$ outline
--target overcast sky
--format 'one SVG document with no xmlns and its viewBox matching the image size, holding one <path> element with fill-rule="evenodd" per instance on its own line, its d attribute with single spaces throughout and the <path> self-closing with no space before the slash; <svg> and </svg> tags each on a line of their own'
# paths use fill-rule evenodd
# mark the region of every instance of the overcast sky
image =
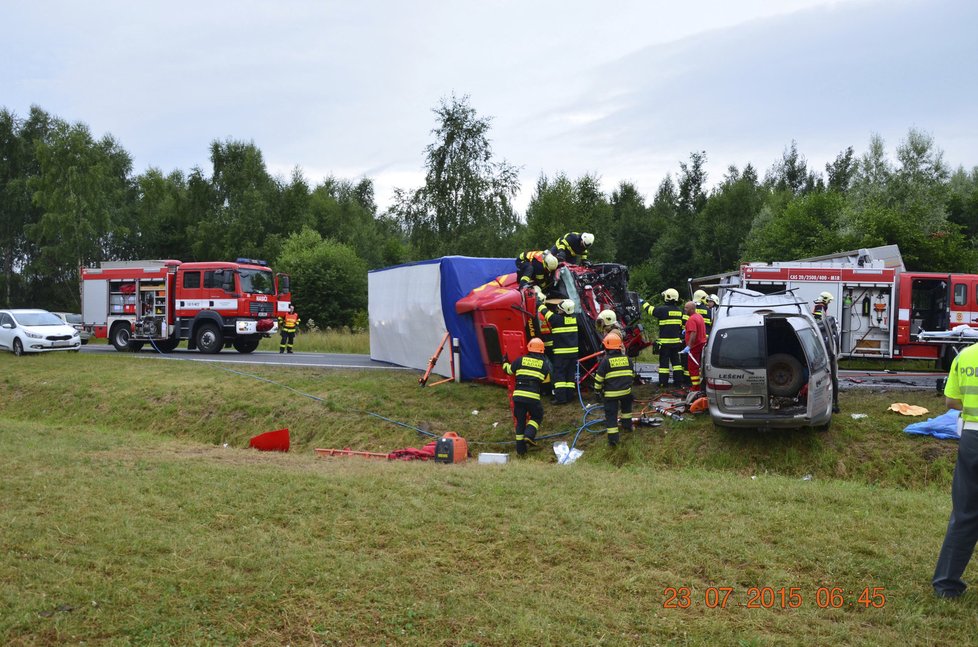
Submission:
<svg viewBox="0 0 978 647">
<path fill-rule="evenodd" d="M 609 0 L 433 0 L 252 2 L 221 0 L 150 2 L 4 2 L 4 36 L 0 43 L 0 105 L 24 116 L 33 103 L 65 119 L 87 123 L 97 137 L 110 132 L 133 157 L 137 174 L 152 166 L 168 171 L 199 166 L 210 174 L 208 147 L 215 138 L 254 141 L 272 173 L 287 177 L 297 165 L 313 185 L 327 176 L 373 179 L 381 208 L 387 206 L 393 187 L 415 189 L 423 179 L 423 152 L 435 124 L 432 110 L 444 97 L 467 95 L 479 116 L 492 117 L 491 137 L 495 158 L 522 167 L 522 211 L 540 175 L 597 173 L 607 191 L 628 179 L 650 200 L 661 180 L 693 151 L 707 151 L 711 185 L 733 164 L 768 170 L 793 139 L 816 171 L 850 144 L 863 153 L 873 132 L 885 137 L 890 153 L 912 126 L 932 134 L 951 165 L 978 166 L 978 36 L 978 3 L 971 0 Z"/>
</svg>

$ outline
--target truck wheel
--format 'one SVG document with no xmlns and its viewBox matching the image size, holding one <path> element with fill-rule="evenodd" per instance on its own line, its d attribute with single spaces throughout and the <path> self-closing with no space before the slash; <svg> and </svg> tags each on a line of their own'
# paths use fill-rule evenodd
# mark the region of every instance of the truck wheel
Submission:
<svg viewBox="0 0 978 647">
<path fill-rule="evenodd" d="M 162 353 L 169 353 L 176 349 L 180 342 L 180 338 L 175 337 L 154 342 L 154 346 Z"/>
<path fill-rule="evenodd" d="M 768 389 L 771 394 L 782 397 L 791 397 L 796 396 L 803 384 L 804 374 L 802 363 L 792 355 L 780 352 L 769 357 L 767 364 Z"/>
<path fill-rule="evenodd" d="M 251 353 L 256 350 L 261 340 L 247 339 L 237 339 L 233 341 L 233 346 L 239 353 L 246 354 Z"/>
<path fill-rule="evenodd" d="M 116 323 L 112 329 L 110 336 L 111 343 L 118 352 L 128 352 L 130 349 L 131 330 L 128 324 L 122 323 Z"/>
<path fill-rule="evenodd" d="M 196 337 L 196 346 L 200 353 L 207 354 L 215 354 L 220 352 L 223 347 L 223 335 L 220 329 L 213 323 L 208 322 L 200 325 L 197 330 Z"/>
</svg>

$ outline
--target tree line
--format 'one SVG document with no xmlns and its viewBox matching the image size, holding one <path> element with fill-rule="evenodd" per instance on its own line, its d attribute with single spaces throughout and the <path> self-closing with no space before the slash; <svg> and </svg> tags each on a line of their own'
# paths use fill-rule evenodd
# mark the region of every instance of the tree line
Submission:
<svg viewBox="0 0 978 647">
<path fill-rule="evenodd" d="M 291 273 L 298 311 L 321 326 L 365 326 L 368 270 L 443 255 L 515 257 L 520 251 L 548 247 L 566 231 L 590 231 L 597 237 L 590 258 L 629 265 L 632 287 L 648 298 L 669 287 L 683 288 L 687 278 L 734 270 L 740 262 L 784 260 L 885 244 L 899 244 L 908 268 L 924 271 L 978 272 L 978 168 L 951 170 L 930 134 L 912 128 L 890 155 L 882 138 L 873 135 L 864 153 L 847 146 L 823 171 L 811 168 L 793 141 L 763 174 L 752 164 L 730 167 L 711 185 L 705 151 L 695 151 L 662 181 L 649 201 L 627 180 L 606 195 L 597 176 L 541 175 L 522 218 L 512 204 L 519 191 L 519 167 L 494 157 L 489 136 L 492 120 L 479 116 L 466 97 L 450 96 L 435 106 L 432 141 L 424 151 L 425 181 L 421 187 L 396 189 L 391 207 L 378 209 L 372 180 L 328 178 L 312 186 L 297 167 L 288 178 L 272 176 L 255 144 L 236 140 L 212 141 L 209 169 L 133 172 L 131 155 L 110 135 L 95 137 L 84 123 L 70 123 L 34 105 L 24 118 L 0 108 L 0 301 L 6 306 L 77 310 L 79 305 L 78 269 L 107 260 L 174 258 L 182 260 L 230 260 L 242 256 L 268 259 L 276 270 Z"/>
</svg>

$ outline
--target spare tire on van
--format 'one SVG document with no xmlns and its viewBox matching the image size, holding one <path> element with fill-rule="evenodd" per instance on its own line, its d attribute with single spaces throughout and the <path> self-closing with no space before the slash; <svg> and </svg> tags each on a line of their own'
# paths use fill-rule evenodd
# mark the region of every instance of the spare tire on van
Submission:
<svg viewBox="0 0 978 647">
<path fill-rule="evenodd" d="M 797 395 L 804 383 L 804 367 L 801 361 L 792 355 L 785 353 L 772 354 L 768 359 L 767 364 L 768 392 L 773 395 L 783 397 L 793 397 Z"/>
</svg>

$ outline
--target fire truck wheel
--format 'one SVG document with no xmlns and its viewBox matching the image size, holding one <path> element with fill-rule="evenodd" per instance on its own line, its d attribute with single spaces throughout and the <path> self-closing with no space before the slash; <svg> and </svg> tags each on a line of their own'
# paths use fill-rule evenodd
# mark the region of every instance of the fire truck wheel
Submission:
<svg viewBox="0 0 978 647">
<path fill-rule="evenodd" d="M 256 350 L 259 345 L 260 340 L 242 339 L 236 339 L 233 343 L 233 347 L 240 353 L 244 354 L 251 353 Z"/>
<path fill-rule="evenodd" d="M 790 397 L 797 395 L 804 381 L 804 370 L 801 362 L 791 354 L 779 353 L 770 356 L 767 363 L 768 383 L 769 392 L 775 396 Z"/>
<path fill-rule="evenodd" d="M 158 341 L 154 343 L 155 348 L 164 353 L 169 353 L 176 349 L 180 342 L 180 339 L 173 337 L 168 339 Z"/>
<path fill-rule="evenodd" d="M 207 322 L 200 325 L 197 330 L 196 337 L 196 346 L 201 353 L 208 354 L 215 354 L 220 352 L 223 347 L 223 335 L 219 328 L 213 323 Z"/>
<path fill-rule="evenodd" d="M 111 343 L 118 352 L 127 352 L 130 350 L 129 346 L 131 335 L 131 331 L 129 325 L 125 323 L 117 323 L 112 329 L 110 336 Z"/>
</svg>

